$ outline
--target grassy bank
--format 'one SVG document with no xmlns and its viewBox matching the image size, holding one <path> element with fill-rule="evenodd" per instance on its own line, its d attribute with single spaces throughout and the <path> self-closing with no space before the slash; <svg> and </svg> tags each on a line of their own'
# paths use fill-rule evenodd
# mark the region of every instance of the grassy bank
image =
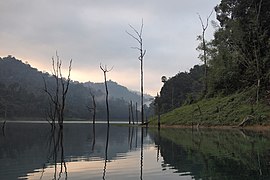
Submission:
<svg viewBox="0 0 270 180">
<path fill-rule="evenodd" d="M 252 92 L 248 91 L 249 92 L 243 92 L 224 97 L 220 96 L 214 98 L 204 99 L 197 102 L 193 104 L 188 105 L 184 105 L 167 113 L 161 115 L 161 121 L 160 121 L 162 125 L 195 125 L 199 124 L 205 126 L 225 126 L 223 125 L 235 126 L 239 125 L 245 118 L 249 117 L 249 118 L 245 125 L 270 125 L 270 107 L 267 103 L 262 101 L 257 104 L 254 101 L 251 97 Z M 151 119 L 151 124 L 157 124 L 157 116 Z"/>
</svg>

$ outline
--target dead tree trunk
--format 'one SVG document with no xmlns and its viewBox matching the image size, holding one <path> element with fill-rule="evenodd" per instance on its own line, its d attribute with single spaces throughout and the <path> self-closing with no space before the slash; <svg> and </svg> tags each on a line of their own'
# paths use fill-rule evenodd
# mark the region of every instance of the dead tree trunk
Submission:
<svg viewBox="0 0 270 180">
<path fill-rule="evenodd" d="M 92 147 L 92 151 L 94 151 L 95 143 L 95 128 L 96 112 L 96 105 L 95 96 L 91 91 L 90 94 L 92 98 L 92 108 L 91 106 L 87 106 L 87 107 L 90 112 L 90 113 L 94 114 L 92 116 L 92 121 L 93 125 L 92 123 L 93 138 Z"/>
<path fill-rule="evenodd" d="M 160 97 L 158 93 L 157 92 L 157 97 L 156 95 L 154 103 L 155 107 L 155 113 L 157 114 L 158 120 L 158 129 L 160 129 Z"/>
<path fill-rule="evenodd" d="M 108 70 L 106 64 L 103 68 L 101 64 L 100 63 L 100 69 L 103 71 L 104 77 L 105 90 L 106 94 L 106 102 L 107 116 L 107 123 L 109 126 L 109 105 L 108 98 L 109 94 L 108 91 L 107 80 L 106 73 L 111 71 L 112 69 L 112 68 Z"/>
<path fill-rule="evenodd" d="M 134 119 L 133 105 L 132 101 L 130 101 L 130 106 L 131 110 L 130 108 L 131 112 L 131 115 L 132 123 L 135 124 Z"/>
<path fill-rule="evenodd" d="M 6 125 L 6 121 L 5 119 L 2 125 L 2 131 L 4 137 L 5 135 L 5 129 Z"/>
<path fill-rule="evenodd" d="M 206 24 L 204 24 L 202 19 L 200 15 L 198 14 L 201 24 L 202 28 L 202 33 L 201 38 L 198 38 L 202 40 L 202 47 L 203 55 L 202 59 L 204 63 L 204 91 L 203 93 L 205 96 L 208 90 L 208 78 L 207 61 L 207 51 L 206 46 L 205 33 L 208 27 L 209 23 L 209 19 L 211 16 L 213 12 L 213 9 L 209 15 L 206 20 Z"/>
<path fill-rule="evenodd" d="M 128 116 L 129 124 L 131 124 L 131 112 L 130 103 L 128 106 Z"/>
<path fill-rule="evenodd" d="M 48 115 L 50 120 L 48 120 L 52 126 L 52 128 L 55 128 L 55 123 L 56 119 L 61 130 L 63 127 L 65 106 L 67 93 L 69 88 L 70 80 L 71 68 L 72 60 L 70 60 L 68 74 L 67 79 L 63 77 L 62 72 L 62 61 L 59 57 L 57 53 L 56 54 L 56 60 L 53 56 L 52 61 L 52 68 L 53 70 L 52 74 L 55 80 L 55 87 L 52 93 L 49 89 L 48 90 L 47 84 L 44 78 L 43 77 L 44 83 L 44 90 L 47 95 L 48 95 L 49 103 L 49 110 Z"/>
<path fill-rule="evenodd" d="M 136 115 L 136 121 L 138 125 L 138 110 L 137 103 L 136 101 L 135 107 L 136 111 L 135 109 L 136 113 L 135 111 Z"/>
<path fill-rule="evenodd" d="M 140 55 L 139 56 L 138 58 L 140 62 L 141 80 L 141 123 L 144 124 L 144 103 L 143 96 L 144 98 L 143 92 L 144 88 L 143 87 L 143 63 L 144 57 L 146 53 L 146 51 L 143 47 L 143 40 L 142 36 L 143 26 L 144 25 L 142 20 L 140 31 L 136 30 L 133 26 L 129 25 L 130 27 L 134 32 L 133 34 L 126 31 L 128 35 L 129 35 L 138 42 L 139 46 L 137 47 L 133 47 L 133 48 L 138 50 Z"/>
<path fill-rule="evenodd" d="M 96 115 L 96 105 L 95 96 L 91 91 L 90 93 L 92 100 L 92 108 L 91 106 L 87 106 L 87 107 L 90 112 L 91 114 L 92 112 L 92 119 L 93 125 L 95 125 Z"/>
</svg>

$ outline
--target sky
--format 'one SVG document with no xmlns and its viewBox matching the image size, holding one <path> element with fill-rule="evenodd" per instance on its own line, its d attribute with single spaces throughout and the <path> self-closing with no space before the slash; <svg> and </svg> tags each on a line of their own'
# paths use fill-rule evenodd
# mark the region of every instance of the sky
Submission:
<svg viewBox="0 0 270 180">
<path fill-rule="evenodd" d="M 72 80 L 83 82 L 89 81 L 94 82 L 104 82 L 103 73 L 99 68 L 100 64 L 109 67 L 113 67 L 112 71 L 107 73 L 107 78 L 112 80 L 130 89 L 140 91 L 140 61 L 138 60 L 139 52 L 131 47 L 137 47 L 138 43 L 125 31 L 133 33 L 129 25 L 139 30 L 143 19 L 143 44 L 146 51 L 144 59 L 144 91 L 149 94 L 156 95 L 162 87 L 161 76 L 171 77 L 182 71 L 187 71 L 195 65 L 203 63 L 198 58 L 199 53 L 196 49 L 199 43 L 195 38 L 202 33 L 202 29 L 198 13 L 206 24 L 206 19 L 216 5 L 220 3 L 220 0 L 7 0 L 0 0 L 0 57 L 11 55 L 42 71 L 51 72 L 52 67 L 51 62 L 52 57 L 57 53 L 63 62 L 63 70 L 68 68 L 69 60 L 73 60 L 71 76 Z M 214 29 L 210 24 L 205 34 L 208 41 L 213 38 Z M 214 12 L 209 20 L 216 20 Z"/>
</svg>

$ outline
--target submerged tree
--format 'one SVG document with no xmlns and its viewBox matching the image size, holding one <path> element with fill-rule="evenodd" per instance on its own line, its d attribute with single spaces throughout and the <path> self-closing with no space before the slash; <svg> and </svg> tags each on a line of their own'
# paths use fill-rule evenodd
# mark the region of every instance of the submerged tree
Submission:
<svg viewBox="0 0 270 180">
<path fill-rule="evenodd" d="M 100 63 L 100 68 L 103 72 L 104 76 L 104 81 L 106 96 L 106 106 L 107 112 L 106 110 L 107 114 L 107 123 L 109 126 L 109 108 L 108 95 L 109 97 L 108 91 L 107 80 L 106 73 L 110 72 L 113 68 L 113 67 L 110 69 L 108 69 L 106 65 L 104 66 L 103 67 Z"/>
<path fill-rule="evenodd" d="M 90 112 L 91 114 L 92 112 L 92 118 L 93 126 L 95 124 L 96 116 L 96 111 L 97 107 L 96 103 L 95 96 L 91 91 L 90 93 L 92 100 L 92 106 L 87 106 L 87 107 Z"/>
<path fill-rule="evenodd" d="M 130 28 L 135 32 L 131 33 L 127 31 L 125 32 L 138 42 L 139 46 L 137 47 L 133 47 L 133 48 L 138 50 L 139 52 L 139 56 L 138 58 L 140 62 L 141 78 L 141 121 L 143 125 L 144 123 L 144 109 L 143 92 L 144 88 L 143 87 L 143 63 L 144 57 L 146 53 L 146 51 L 143 47 L 143 40 L 142 35 L 144 23 L 143 25 L 143 19 L 141 25 L 141 26 L 139 31 L 135 29 L 132 25 L 128 25 L 130 26 Z"/>
<path fill-rule="evenodd" d="M 95 133 L 96 135 L 95 130 L 96 113 L 97 106 L 96 103 L 95 96 L 91 91 L 90 94 L 92 98 L 92 108 L 91 106 L 87 106 L 87 107 L 90 112 L 91 114 L 92 112 L 92 124 L 93 122 L 92 126 L 93 134 L 92 151 L 94 150 L 95 142 L 95 135 L 96 137 Z"/>
<path fill-rule="evenodd" d="M 48 95 L 49 101 L 49 110 L 48 115 L 50 120 L 49 121 L 53 129 L 55 126 L 56 119 L 61 130 L 63 127 L 64 117 L 64 113 L 66 101 L 67 93 L 69 88 L 71 71 L 72 59 L 71 60 L 70 59 L 67 79 L 63 77 L 62 70 L 62 61 L 56 52 L 56 60 L 53 56 L 52 59 L 52 66 L 53 72 L 52 70 L 52 75 L 55 80 L 55 88 L 51 90 L 49 90 L 46 82 L 44 78 L 44 90 L 47 95 Z"/>
</svg>

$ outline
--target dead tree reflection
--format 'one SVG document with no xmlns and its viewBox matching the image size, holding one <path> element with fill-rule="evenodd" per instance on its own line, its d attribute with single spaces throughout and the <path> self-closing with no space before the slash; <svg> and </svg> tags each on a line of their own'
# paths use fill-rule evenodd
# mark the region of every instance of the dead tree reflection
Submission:
<svg viewBox="0 0 270 180">
<path fill-rule="evenodd" d="M 5 120 L 2 125 L 2 133 L 5 138 L 5 130 L 6 124 L 6 120 Z"/>
<path fill-rule="evenodd" d="M 128 130 L 128 146 L 130 143 L 130 129 L 131 127 L 129 125 Z"/>
<path fill-rule="evenodd" d="M 144 134 L 144 130 L 142 126 L 141 128 L 141 150 L 140 165 L 140 179 L 142 180 L 143 178 L 143 148 Z"/>
<path fill-rule="evenodd" d="M 133 141 L 134 131 L 134 126 L 131 127 L 130 141 L 129 145 L 129 149 L 132 150 Z"/>
<path fill-rule="evenodd" d="M 136 130 L 135 141 L 135 148 L 139 147 L 138 146 L 138 126 L 136 126 Z"/>
<path fill-rule="evenodd" d="M 63 129 L 59 128 L 60 129 L 55 129 L 52 131 L 51 132 L 48 141 L 48 153 L 47 162 L 44 163 L 43 168 L 43 170 L 40 179 L 44 179 L 43 178 L 44 171 L 46 167 L 46 164 L 52 162 L 53 168 L 54 166 L 54 171 L 52 179 L 54 180 L 58 180 L 62 178 L 63 174 L 64 175 L 64 179 L 67 179 L 68 178 L 66 162 L 65 163 L 64 146 L 64 134 Z"/>
<path fill-rule="evenodd" d="M 157 163 L 159 161 L 160 149 L 160 137 L 161 139 L 160 134 L 160 127 L 158 127 L 158 131 L 157 144 Z"/>
<path fill-rule="evenodd" d="M 130 127 L 129 125 L 128 130 L 128 146 L 131 151 L 132 149 L 133 142 L 134 130 L 134 126 Z"/>
<path fill-rule="evenodd" d="M 102 175 L 103 180 L 105 180 L 106 176 L 106 172 L 108 159 L 108 151 L 109 139 L 110 127 L 108 123 L 107 128 L 107 133 L 106 140 L 105 151 L 104 164 L 103 173 L 103 177 Z"/>
<path fill-rule="evenodd" d="M 93 124 L 93 135 L 92 148 L 92 153 L 94 151 L 96 139 L 95 126 L 95 124 Z"/>
</svg>

